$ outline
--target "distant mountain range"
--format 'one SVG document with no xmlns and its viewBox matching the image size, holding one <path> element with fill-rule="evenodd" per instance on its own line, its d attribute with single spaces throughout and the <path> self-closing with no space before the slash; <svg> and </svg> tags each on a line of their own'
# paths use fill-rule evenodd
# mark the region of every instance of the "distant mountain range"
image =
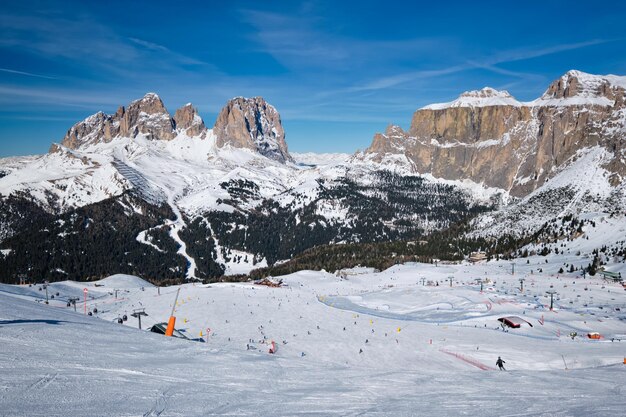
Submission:
<svg viewBox="0 0 626 417">
<path fill-rule="evenodd" d="M 623 213 L 626 201 L 622 178 L 625 172 L 626 77 L 591 75 L 572 70 L 554 82 L 539 99 L 522 104 L 505 92 L 488 88 L 464 93 L 452 102 L 427 106 L 415 112 L 408 132 L 391 125 L 384 134 L 376 134 L 370 147 L 355 154 L 289 154 L 279 112 L 262 98 L 234 98 L 225 105 L 212 128 L 208 128 L 190 103 L 170 114 L 157 94 L 151 93 L 110 115 L 100 112 L 74 125 L 46 155 L 0 159 L 0 280 L 14 282 L 20 274 L 51 280 L 97 278 L 114 273 L 129 273 L 152 279 L 208 278 L 240 273 L 286 260 L 316 245 L 420 239 L 456 224 L 471 225 L 468 236 L 520 236 L 537 231 L 548 218 L 589 213 Z"/>
</svg>

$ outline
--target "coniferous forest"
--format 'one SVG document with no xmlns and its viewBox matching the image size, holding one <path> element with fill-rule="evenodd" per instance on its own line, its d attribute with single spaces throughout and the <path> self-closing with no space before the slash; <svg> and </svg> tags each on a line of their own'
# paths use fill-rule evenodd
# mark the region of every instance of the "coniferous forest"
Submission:
<svg viewBox="0 0 626 417">
<path fill-rule="evenodd" d="M 185 227 L 177 234 L 187 247 L 187 254 L 196 261 L 196 277 L 209 281 L 225 279 L 223 262 L 238 261 L 243 255 L 247 263 L 255 265 L 264 260 L 269 267 L 252 272 L 253 277 L 292 272 L 301 268 L 330 270 L 359 265 L 383 268 L 399 262 L 461 259 L 473 250 L 489 250 L 493 243 L 478 239 L 463 238 L 466 224 L 479 213 L 494 209 L 495 202 L 478 204 L 465 192 L 452 186 L 431 182 L 416 176 L 404 176 L 379 170 L 366 178 L 342 177 L 334 181 L 319 181 L 317 195 L 309 196 L 292 192 L 293 198 L 287 202 L 260 198 L 258 185 L 249 180 L 232 180 L 220 184 L 230 197 L 218 202 L 232 206 L 232 211 L 212 211 L 193 217 L 185 217 Z M 98 279 L 116 273 L 134 274 L 154 282 L 179 282 L 186 276 L 189 265 L 186 259 L 178 253 L 179 245 L 172 237 L 166 220 L 175 218 L 168 204 L 157 205 L 147 202 L 138 195 L 130 193 L 55 215 L 18 196 L 3 200 L 3 253 L 0 257 L 1 280 L 16 283 L 22 274 L 32 281 L 81 280 Z M 519 243 L 517 238 L 502 237 L 495 245 L 502 249 Z"/>
</svg>

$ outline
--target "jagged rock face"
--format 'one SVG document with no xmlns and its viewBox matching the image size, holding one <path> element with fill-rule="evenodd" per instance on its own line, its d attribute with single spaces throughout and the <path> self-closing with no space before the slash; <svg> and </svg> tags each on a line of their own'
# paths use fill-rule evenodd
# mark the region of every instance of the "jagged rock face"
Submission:
<svg viewBox="0 0 626 417">
<path fill-rule="evenodd" d="M 428 106 L 415 112 L 408 133 L 398 128 L 375 136 L 371 146 L 365 151 L 382 161 L 385 154 L 398 153 L 406 155 L 416 171 L 447 179 L 470 179 L 479 183 L 508 190 L 515 196 L 524 196 L 543 184 L 558 168 L 574 157 L 579 150 L 598 145 L 608 147 L 616 156 L 608 168 L 613 174 L 612 182 L 618 183 L 626 172 L 622 145 L 626 130 L 626 109 L 624 103 L 626 77 L 597 76 L 571 71 L 552 84 L 541 98 L 529 103 L 518 102 L 507 93 L 487 88 L 476 92 L 465 93 L 453 102 Z"/>
<path fill-rule="evenodd" d="M 148 93 L 141 99 L 134 101 L 126 108 L 121 106 L 113 116 L 99 112 L 76 124 L 69 130 L 61 142 L 63 146 L 73 149 L 101 142 L 109 142 L 116 137 L 125 137 L 134 138 L 141 134 L 150 139 L 171 140 L 176 136 L 174 120 L 170 116 L 159 96 L 153 93 Z"/>
<path fill-rule="evenodd" d="M 189 103 L 176 111 L 173 119 L 177 130 L 183 131 L 186 135 L 191 137 L 200 136 L 203 138 L 206 136 L 206 128 L 204 122 L 198 114 L 196 109 Z"/>
<path fill-rule="evenodd" d="M 76 149 L 82 145 L 87 145 L 99 142 L 109 142 L 111 139 L 119 134 L 119 120 L 114 120 L 114 116 L 107 115 L 102 112 L 99 112 L 72 126 L 67 133 L 61 143 L 64 146 L 72 149 Z"/>
<path fill-rule="evenodd" d="M 214 126 L 213 131 L 217 138 L 217 147 L 223 147 L 228 145 L 238 148 L 245 148 L 257 151 L 264 156 L 282 162 L 293 160 L 288 152 L 284 131 L 279 114 L 274 107 L 269 104 L 261 97 L 249 98 L 238 97 L 229 101 L 226 106 L 222 109 Z"/>
<path fill-rule="evenodd" d="M 573 70 L 553 82 L 542 96 L 540 100 L 569 98 L 573 97 L 594 98 L 613 100 L 619 95 L 619 86 L 613 85 L 611 81 L 616 81 L 620 85 L 619 77 L 612 76 L 600 77 Z"/>
<path fill-rule="evenodd" d="M 121 106 L 115 114 L 109 115 L 99 112 L 76 124 L 68 131 L 61 143 L 62 146 L 72 149 L 103 142 L 109 142 L 117 137 L 134 138 L 140 135 L 153 140 L 172 140 L 180 133 L 190 137 L 206 138 L 208 131 L 202 119 L 192 105 L 188 104 L 177 110 L 173 118 L 169 114 L 160 98 L 155 93 L 149 93 L 141 99 L 134 101 L 126 108 Z M 217 138 L 216 145 L 221 148 L 227 145 L 239 148 L 248 148 L 264 156 L 283 163 L 292 159 L 288 152 L 285 136 L 279 113 L 261 97 L 249 98 L 237 98 L 230 100 L 220 113 L 213 130 Z M 54 143 L 49 152 L 57 152 L 60 148 Z"/>
<path fill-rule="evenodd" d="M 135 138 L 140 133 L 151 139 L 171 140 L 176 136 L 174 123 L 160 98 L 155 94 L 149 93 L 141 99 L 133 102 L 125 110 L 122 106 L 116 114 L 120 120 L 120 136 Z"/>
</svg>

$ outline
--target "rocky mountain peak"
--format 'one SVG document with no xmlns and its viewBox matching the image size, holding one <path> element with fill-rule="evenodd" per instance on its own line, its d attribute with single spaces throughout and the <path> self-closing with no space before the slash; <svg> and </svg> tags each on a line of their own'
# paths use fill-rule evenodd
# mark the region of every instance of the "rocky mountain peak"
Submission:
<svg viewBox="0 0 626 417">
<path fill-rule="evenodd" d="M 411 139 L 405 131 L 400 126 L 389 124 L 384 133 L 375 133 L 371 146 L 366 149 L 365 153 L 372 153 L 380 155 L 381 157 L 387 154 L 402 152 L 410 145 Z M 382 158 L 378 158 L 379 161 Z"/>
<path fill-rule="evenodd" d="M 569 99 L 578 98 L 578 100 L 570 100 L 571 104 L 585 104 L 584 99 L 590 99 L 586 102 L 590 104 L 613 105 L 613 101 L 619 96 L 623 97 L 624 89 L 626 89 L 626 77 L 610 75 L 595 75 L 575 70 L 570 70 L 558 79 L 552 82 L 546 91 L 539 100 L 548 100 Z"/>
<path fill-rule="evenodd" d="M 108 142 L 119 132 L 119 126 L 114 126 L 113 121 L 115 116 L 110 116 L 101 111 L 88 117 L 84 120 L 75 124 L 70 128 L 61 142 L 62 145 L 68 148 L 75 149 L 83 145 L 88 145 L 100 142 Z M 52 147 L 51 150 L 56 148 Z"/>
<path fill-rule="evenodd" d="M 415 112 L 408 131 L 403 138 L 401 132 L 390 127 L 386 133 L 375 135 L 371 146 L 366 150 L 367 158 L 382 162 L 388 154 L 403 156 L 410 162 L 412 168 L 421 173 L 430 173 L 436 177 L 454 180 L 470 179 L 478 183 L 507 190 L 514 196 L 526 196 L 586 152 L 601 147 L 614 156 L 605 166 L 612 184 L 619 184 L 626 175 L 626 159 L 622 144 L 626 125 L 626 77 L 611 75 L 593 75 L 578 71 L 569 71 L 551 84 L 544 95 L 538 99 L 527 103 L 518 102 L 507 92 L 488 88 L 464 93 L 452 102 L 429 105 Z"/>
<path fill-rule="evenodd" d="M 148 93 L 142 98 L 131 102 L 128 107 L 120 106 L 116 112 L 111 115 L 99 112 L 74 125 L 67 133 L 61 142 L 63 146 L 73 149 L 101 142 L 108 142 L 117 137 L 125 137 L 134 138 L 141 134 L 150 139 L 156 139 L 169 140 L 175 138 L 174 122 L 159 96 L 154 93 Z"/>
<path fill-rule="evenodd" d="M 406 134 L 402 128 L 400 126 L 392 124 L 389 124 L 386 129 L 384 135 L 388 137 L 404 137 Z"/>
<path fill-rule="evenodd" d="M 129 105 L 129 109 L 135 107 L 140 110 L 148 114 L 167 113 L 167 111 L 160 97 L 155 93 L 150 92 L 146 94 L 141 99 L 135 100 Z"/>
<path fill-rule="evenodd" d="M 144 135 L 150 139 L 158 139 L 171 140 L 176 136 L 174 127 L 174 123 L 170 115 L 159 96 L 154 93 L 148 93 L 143 98 L 133 101 L 123 115 L 120 121 L 120 136 L 133 138 L 140 134 Z"/>
<path fill-rule="evenodd" d="M 116 138 L 135 138 L 141 136 L 153 140 L 172 140 L 179 134 L 204 139 L 209 131 L 195 108 L 189 103 L 178 109 L 172 118 L 158 94 L 148 93 L 144 97 L 133 101 L 126 107 L 120 106 L 114 114 L 108 115 L 100 111 L 71 127 L 61 142 L 64 147 L 75 149 L 103 142 L 109 142 Z M 261 97 L 246 98 L 238 97 L 229 101 L 220 113 L 213 129 L 217 139 L 215 144 L 219 147 L 229 146 L 250 149 L 266 157 L 283 163 L 292 159 L 288 151 L 283 127 L 278 111 Z M 57 150 L 58 146 L 52 146 L 51 152 Z"/>
<path fill-rule="evenodd" d="M 191 103 L 188 103 L 176 111 L 173 119 L 177 130 L 181 131 L 190 137 L 201 136 L 203 139 L 206 135 L 206 127 L 202 119 L 195 108 L 193 107 Z"/>
<path fill-rule="evenodd" d="M 278 111 L 261 97 L 248 98 L 237 97 L 230 100 L 221 111 L 214 126 L 213 131 L 217 138 L 217 147 L 223 147 L 227 145 L 239 148 L 246 148 L 256 151 L 265 156 L 283 163 L 292 159 L 288 152 L 283 126 Z"/>
</svg>

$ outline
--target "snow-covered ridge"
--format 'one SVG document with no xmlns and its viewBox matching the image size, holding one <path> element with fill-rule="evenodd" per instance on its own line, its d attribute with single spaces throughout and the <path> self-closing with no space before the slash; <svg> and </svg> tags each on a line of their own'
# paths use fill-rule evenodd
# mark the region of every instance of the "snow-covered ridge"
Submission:
<svg viewBox="0 0 626 417">
<path fill-rule="evenodd" d="M 613 86 L 626 89 L 626 76 L 619 76 L 611 74 L 603 75 L 599 75 L 591 74 L 576 70 L 570 70 L 560 78 L 565 82 L 570 78 L 577 78 L 583 87 L 581 95 L 587 95 L 597 89 L 605 82 Z"/>
<path fill-rule="evenodd" d="M 504 207 L 500 211 L 479 216 L 476 223 L 476 234 L 482 235 L 497 236 L 507 233 L 519 234 L 524 231 L 533 231 L 538 229 L 550 218 L 561 218 L 568 215 L 580 217 L 590 216 L 601 217 L 620 207 L 626 207 L 625 188 L 623 184 L 615 187 L 609 183 L 610 173 L 605 168 L 612 158 L 612 153 L 599 145 L 594 147 L 581 149 L 563 167 L 556 169 L 553 177 L 542 186 L 514 204 Z M 606 234 L 590 248 L 598 247 L 603 244 L 610 245 L 623 239 L 624 221 L 618 219 L 619 229 Z M 527 182 L 529 178 L 519 178 L 519 183 Z"/>
<path fill-rule="evenodd" d="M 439 110 L 447 108 L 462 107 L 477 107 L 500 106 L 512 106 L 519 107 L 523 105 L 522 103 L 518 101 L 510 94 L 504 90 L 499 91 L 490 87 L 486 87 L 480 90 L 475 90 L 464 92 L 455 100 L 450 102 L 433 104 L 423 107 L 422 110 Z"/>
<path fill-rule="evenodd" d="M 431 104 L 421 108 L 421 110 L 441 110 L 449 108 L 466 107 L 510 106 L 519 107 L 562 106 L 576 106 L 589 105 L 610 106 L 614 105 L 614 100 L 605 94 L 607 89 L 626 89 L 626 76 L 608 75 L 595 75 L 576 70 L 570 70 L 553 83 L 542 96 L 534 100 L 526 102 L 519 102 L 505 90 L 498 90 L 488 87 L 478 90 L 464 92 L 455 100 L 448 102 Z"/>
<path fill-rule="evenodd" d="M 346 153 L 321 153 L 307 152 L 303 153 L 291 152 L 291 155 L 295 161 L 299 164 L 312 165 L 327 165 L 344 163 L 344 162 L 353 155 Z"/>
<path fill-rule="evenodd" d="M 575 106 L 592 105 L 609 107 L 615 104 L 613 97 L 615 89 L 626 89 L 626 76 L 604 75 L 594 75 L 575 70 L 571 70 L 550 85 L 550 86 L 541 97 L 533 101 L 526 103 L 529 106 Z"/>
</svg>

